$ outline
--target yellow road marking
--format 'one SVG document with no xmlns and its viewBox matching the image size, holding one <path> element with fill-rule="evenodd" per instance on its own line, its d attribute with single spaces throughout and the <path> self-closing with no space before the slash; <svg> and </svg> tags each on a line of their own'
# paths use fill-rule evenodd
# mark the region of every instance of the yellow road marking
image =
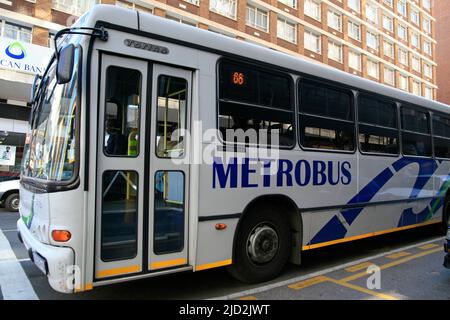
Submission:
<svg viewBox="0 0 450 320">
<path fill-rule="evenodd" d="M 336 284 L 355 290 L 363 293 L 377 297 L 386 300 L 398 300 L 398 298 L 382 293 L 377 292 L 369 289 L 345 282 L 346 281 L 331 279 L 330 277 L 329 281 Z"/>
<path fill-rule="evenodd" d="M 289 285 L 288 287 L 295 290 L 298 290 L 314 285 L 324 282 L 329 281 L 330 278 L 323 276 L 319 276 L 312 278 L 302 281 Z"/>
<path fill-rule="evenodd" d="M 256 300 L 258 299 L 254 296 L 244 296 L 246 297 L 242 297 L 237 300 Z"/>
<path fill-rule="evenodd" d="M 411 253 L 404 251 L 400 251 L 402 252 L 398 252 L 387 256 L 385 257 L 391 259 L 396 259 L 411 255 Z"/>
<path fill-rule="evenodd" d="M 406 230 L 423 226 L 432 224 L 441 223 L 441 221 L 428 221 L 423 223 L 407 226 L 374 232 L 356 236 L 349 237 L 341 239 L 310 245 L 303 246 L 302 249 L 303 251 L 332 245 L 357 240 L 363 239 L 380 235 Z"/>
<path fill-rule="evenodd" d="M 368 269 L 366 268 L 373 264 L 373 263 L 368 261 L 368 262 L 361 263 L 347 268 L 345 270 L 348 272 L 355 272 L 364 269 Z"/>
<path fill-rule="evenodd" d="M 405 258 L 394 261 L 380 266 L 378 267 L 382 270 L 396 266 L 410 261 L 436 252 L 441 251 L 441 248 L 437 248 L 429 251 L 425 251 L 418 254 L 413 255 L 405 257 Z M 355 280 L 369 275 L 365 272 L 361 272 L 347 277 L 340 280 L 346 282 L 347 282 Z"/>
<path fill-rule="evenodd" d="M 199 271 L 212 268 L 224 266 L 232 264 L 232 259 L 228 259 L 228 260 L 221 261 L 210 263 L 200 265 L 196 266 L 196 271 Z"/>
<path fill-rule="evenodd" d="M 426 250 L 438 247 L 440 245 L 431 243 L 429 244 L 428 244 L 418 247 L 419 248 L 423 250 Z"/>
</svg>

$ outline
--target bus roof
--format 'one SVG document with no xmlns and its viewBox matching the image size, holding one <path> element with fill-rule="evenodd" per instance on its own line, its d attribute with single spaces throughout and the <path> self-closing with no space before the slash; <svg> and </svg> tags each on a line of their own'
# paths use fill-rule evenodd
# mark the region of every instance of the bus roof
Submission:
<svg viewBox="0 0 450 320">
<path fill-rule="evenodd" d="M 163 18 L 147 13 L 111 5 L 95 5 L 90 11 L 80 18 L 76 25 L 81 25 L 93 27 L 99 21 L 105 22 L 125 28 L 142 31 L 151 34 L 157 34 L 163 37 L 182 44 L 216 52 L 221 52 L 245 57 L 281 68 L 312 75 L 328 80 L 341 83 L 349 86 L 391 97 L 397 100 L 425 107 L 437 111 L 449 113 L 450 109 L 448 105 L 411 94 L 392 87 L 351 74 L 321 63 L 304 58 L 292 55 L 240 40 Z"/>
</svg>

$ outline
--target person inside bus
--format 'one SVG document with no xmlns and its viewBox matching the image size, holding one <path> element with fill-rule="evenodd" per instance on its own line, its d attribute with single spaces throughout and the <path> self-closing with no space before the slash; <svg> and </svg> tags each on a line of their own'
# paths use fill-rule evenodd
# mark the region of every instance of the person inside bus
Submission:
<svg viewBox="0 0 450 320">
<path fill-rule="evenodd" d="M 107 137 L 105 147 L 105 152 L 110 155 L 127 155 L 128 144 L 127 137 L 121 133 L 120 124 L 117 119 L 108 119 L 105 127 L 106 129 Z"/>
</svg>

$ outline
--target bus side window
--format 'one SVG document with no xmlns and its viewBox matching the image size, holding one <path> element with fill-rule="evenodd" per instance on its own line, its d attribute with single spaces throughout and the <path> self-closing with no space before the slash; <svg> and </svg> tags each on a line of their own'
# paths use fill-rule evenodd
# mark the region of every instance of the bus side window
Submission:
<svg viewBox="0 0 450 320">
<path fill-rule="evenodd" d="M 360 94 L 358 106 L 359 144 L 362 152 L 397 155 L 399 152 L 399 136 L 397 120 L 397 108 L 395 102 L 381 100 L 374 96 L 364 94 Z"/>
<path fill-rule="evenodd" d="M 106 87 L 104 143 L 104 151 L 107 156 L 135 157 L 139 155 L 139 135 L 141 88 L 141 74 L 139 71 L 115 66 L 111 66 L 107 68 L 106 83 Z"/>
<path fill-rule="evenodd" d="M 182 158 L 184 155 L 184 133 L 183 131 L 186 127 L 186 119 L 187 87 L 187 81 L 184 79 L 166 75 L 160 75 L 158 78 L 157 114 L 156 143 L 156 153 L 159 158 Z"/>
<path fill-rule="evenodd" d="M 441 158 L 450 158 L 450 118 L 436 114 L 433 114 L 433 127 L 434 149 L 434 153 L 436 157 Z"/>
<path fill-rule="evenodd" d="M 225 60 L 219 64 L 219 120 L 218 124 L 220 132 L 224 141 L 233 143 L 233 142 L 287 147 L 291 147 L 295 144 L 294 129 L 294 104 L 291 75 Z"/>
<path fill-rule="evenodd" d="M 430 126 L 428 113 L 424 111 L 420 111 L 414 108 L 406 107 L 402 106 L 401 111 L 402 141 L 403 152 L 405 155 L 429 157 L 432 155 L 431 138 Z"/>
<path fill-rule="evenodd" d="M 307 148 L 344 151 L 353 151 L 355 147 L 355 130 L 353 106 L 351 92 L 347 90 L 328 86 L 318 82 L 307 80 L 302 80 L 299 84 L 299 99 L 300 113 L 299 117 L 300 129 L 300 141 L 302 146 Z"/>
</svg>

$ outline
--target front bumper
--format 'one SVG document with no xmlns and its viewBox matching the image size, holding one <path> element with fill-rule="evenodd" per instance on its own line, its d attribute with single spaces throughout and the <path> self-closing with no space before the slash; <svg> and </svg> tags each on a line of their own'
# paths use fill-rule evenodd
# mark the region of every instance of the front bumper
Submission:
<svg viewBox="0 0 450 320">
<path fill-rule="evenodd" d="M 58 247 L 45 244 L 39 241 L 34 237 L 21 219 L 18 219 L 17 226 L 19 234 L 19 238 L 23 243 L 28 251 L 31 259 L 33 260 L 33 251 L 46 260 L 46 273 L 50 286 L 56 291 L 64 293 L 70 293 L 74 292 L 73 285 L 73 276 L 74 254 L 72 249 L 65 247 Z"/>
</svg>

